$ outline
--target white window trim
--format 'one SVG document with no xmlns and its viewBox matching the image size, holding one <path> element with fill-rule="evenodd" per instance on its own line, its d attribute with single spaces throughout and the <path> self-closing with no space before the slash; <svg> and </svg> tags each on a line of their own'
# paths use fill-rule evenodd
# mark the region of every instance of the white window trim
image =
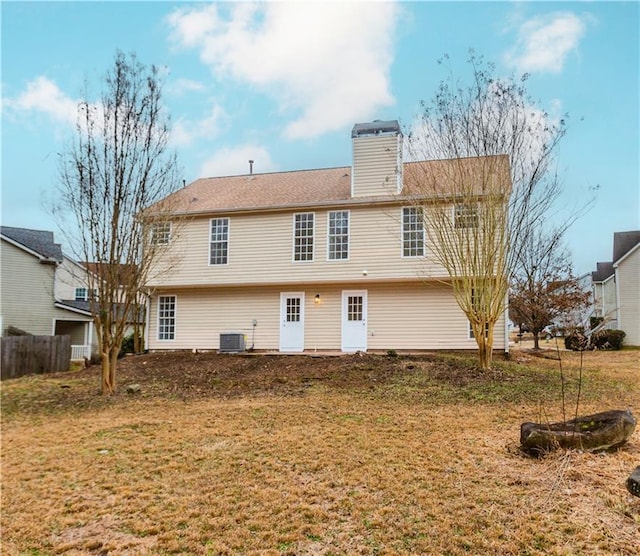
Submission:
<svg viewBox="0 0 640 556">
<path fill-rule="evenodd" d="M 176 338 L 177 334 L 177 295 L 157 295 L 157 310 L 156 331 L 156 335 L 157 341 L 162 342 L 174 342 Z M 174 297 L 174 313 L 173 318 L 174 322 L 173 331 L 173 338 L 168 339 L 166 338 L 160 338 L 160 305 L 161 307 L 160 298 L 164 297 Z"/>
<path fill-rule="evenodd" d="M 350 238 L 351 222 L 351 210 L 333 210 L 327 212 L 327 233 L 326 256 L 328 262 L 346 262 L 350 260 L 351 250 Z M 347 212 L 347 258 L 331 258 L 330 241 L 331 234 L 330 233 L 330 215 L 333 213 L 338 213 L 341 212 Z"/>
<path fill-rule="evenodd" d="M 424 211 L 425 209 L 422 207 L 414 207 L 410 206 L 408 207 L 400 207 L 400 250 L 401 258 L 406 259 L 417 259 L 425 256 L 426 250 L 426 232 L 424 226 L 424 217 L 423 215 L 422 238 L 422 254 L 414 255 L 404 255 L 404 209 L 420 208 Z"/>
<path fill-rule="evenodd" d="M 228 217 L 218 217 L 209 219 L 208 236 L 208 255 L 207 253 L 209 267 L 223 267 L 229 265 L 230 255 L 231 227 L 231 219 Z M 226 241 L 227 245 L 227 254 L 225 263 L 211 263 L 211 247 L 212 241 L 211 237 L 212 227 L 212 222 L 216 220 L 227 220 L 227 237 Z"/>
<path fill-rule="evenodd" d="M 88 301 L 89 299 L 89 288 L 83 287 L 76 287 L 74 291 L 74 300 L 77 301 Z M 79 298 L 78 295 L 78 290 L 84 290 L 84 297 Z"/>
<path fill-rule="evenodd" d="M 468 202 L 466 203 L 462 202 L 460 203 L 455 203 L 452 208 L 452 215 L 453 225 L 454 229 L 469 230 L 473 229 L 477 229 L 480 225 L 479 217 L 480 219 L 479 202 Z M 464 226 L 457 226 L 458 218 L 458 207 L 464 207 L 466 208 L 471 207 L 475 208 L 475 214 L 476 226 L 471 226 L 466 225 Z M 468 213 L 464 216 L 468 219 Z"/>
<path fill-rule="evenodd" d="M 155 222 L 151 224 L 151 228 L 150 233 L 151 234 L 150 241 L 152 245 L 158 246 L 165 245 L 169 245 L 171 241 L 172 237 L 172 224 L 169 220 L 169 222 Z M 156 239 L 157 235 L 154 231 L 156 227 L 160 226 L 168 226 L 168 233 L 166 236 L 166 241 L 153 241 Z"/>
<path fill-rule="evenodd" d="M 297 264 L 306 264 L 315 262 L 316 246 L 316 213 L 312 211 L 308 211 L 306 212 L 297 212 L 293 214 L 292 221 L 292 263 Z M 312 239 L 313 241 L 312 251 L 312 255 L 311 259 L 303 260 L 296 260 L 295 256 L 296 254 L 296 215 L 304 215 L 309 214 L 313 215 Z"/>
</svg>

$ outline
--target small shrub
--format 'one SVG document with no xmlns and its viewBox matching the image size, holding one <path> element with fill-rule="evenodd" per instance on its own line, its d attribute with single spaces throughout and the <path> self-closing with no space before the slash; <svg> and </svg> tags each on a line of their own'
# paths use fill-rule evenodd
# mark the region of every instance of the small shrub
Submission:
<svg viewBox="0 0 640 556">
<path fill-rule="evenodd" d="M 124 337 L 122 342 L 120 351 L 118 357 L 120 358 L 124 356 L 125 354 L 134 352 L 134 338 L 133 334 L 131 334 L 125 337 Z"/>
<path fill-rule="evenodd" d="M 602 330 L 596 333 L 591 336 L 591 344 L 595 349 L 610 350 L 620 350 L 623 345 L 624 338 L 626 334 L 623 330 Z"/>
<path fill-rule="evenodd" d="M 590 319 L 590 329 L 592 330 L 594 329 L 604 321 L 604 317 L 598 316 L 591 316 Z"/>
<path fill-rule="evenodd" d="M 587 345 L 587 338 L 582 334 L 577 332 L 566 336 L 564 340 L 566 349 L 576 351 L 580 351 L 586 349 Z"/>
<path fill-rule="evenodd" d="M 386 351 L 388 357 L 397 357 L 398 355 L 397 351 L 393 349 L 390 349 Z"/>
</svg>

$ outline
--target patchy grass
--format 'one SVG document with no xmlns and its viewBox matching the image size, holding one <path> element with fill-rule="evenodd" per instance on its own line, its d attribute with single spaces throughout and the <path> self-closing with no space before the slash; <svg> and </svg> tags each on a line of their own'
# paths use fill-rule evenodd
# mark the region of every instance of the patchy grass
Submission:
<svg viewBox="0 0 640 556">
<path fill-rule="evenodd" d="M 636 554 L 640 541 L 640 499 L 629 496 L 623 481 L 640 461 L 639 432 L 623 449 L 609 454 L 556 453 L 535 461 L 524 456 L 517 449 L 521 421 L 560 418 L 558 362 L 515 350 L 513 360 L 499 363 L 491 373 L 481 373 L 465 355 L 302 357 L 260 356 L 243 357 L 206 354 L 159 354 L 123 359 L 119 373 L 120 384 L 141 383 L 141 395 L 98 396 L 99 368 L 19 379 L 2 383 L 2 554 L 452 554 Z M 638 416 L 640 351 L 585 353 L 581 413 L 631 406 Z M 562 352 L 569 410 L 573 411 L 580 354 Z"/>
</svg>

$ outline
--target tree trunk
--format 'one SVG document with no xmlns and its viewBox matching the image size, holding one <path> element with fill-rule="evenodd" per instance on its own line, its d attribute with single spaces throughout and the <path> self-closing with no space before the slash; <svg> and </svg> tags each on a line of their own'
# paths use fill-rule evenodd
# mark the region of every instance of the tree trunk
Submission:
<svg viewBox="0 0 640 556">
<path fill-rule="evenodd" d="M 533 332 L 534 348 L 534 350 L 538 350 L 540 349 L 539 344 L 539 332 Z"/>
<path fill-rule="evenodd" d="M 116 372 L 117 360 L 120 350 L 119 346 L 111 348 L 110 357 L 110 384 L 112 389 L 111 393 L 114 394 L 116 393 Z"/>
<path fill-rule="evenodd" d="M 476 342 L 478 346 L 478 358 L 481 369 L 486 370 L 490 370 L 492 366 L 493 344 L 493 340 L 494 324 L 476 323 L 472 323 L 472 328 Z"/>
<path fill-rule="evenodd" d="M 102 350 L 101 354 L 102 382 L 102 395 L 111 395 L 115 393 L 114 375 L 114 371 L 112 370 L 110 354 L 109 350 Z"/>
</svg>

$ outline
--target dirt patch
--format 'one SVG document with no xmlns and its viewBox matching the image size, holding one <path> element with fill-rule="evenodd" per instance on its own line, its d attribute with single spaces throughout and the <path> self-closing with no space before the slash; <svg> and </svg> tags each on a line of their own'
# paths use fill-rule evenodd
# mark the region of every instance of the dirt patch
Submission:
<svg viewBox="0 0 640 556">
<path fill-rule="evenodd" d="M 242 397 L 269 396 L 300 396 L 312 388 L 323 387 L 340 390 L 372 391 L 412 379 L 444 381 L 453 386 L 499 380 L 504 373 L 499 369 L 487 373 L 478 368 L 471 358 L 448 358 L 433 354 L 410 356 L 392 356 L 360 353 L 336 356 L 323 355 L 311 356 L 306 355 L 220 354 L 214 353 L 164 352 L 137 356 L 128 356 L 119 361 L 117 370 L 118 394 L 112 398 L 98 396 L 101 370 L 98 365 L 79 371 L 27 377 L 11 382 L 9 390 L 17 395 L 8 394 L 2 398 L 5 409 L 11 412 L 15 403 L 22 412 L 63 409 L 70 406 L 89 409 L 110 405 L 123 398 L 137 399 L 164 398 L 190 400 L 205 398 L 232 399 Z M 140 384 L 140 392 L 127 396 L 127 385 Z"/>
</svg>

